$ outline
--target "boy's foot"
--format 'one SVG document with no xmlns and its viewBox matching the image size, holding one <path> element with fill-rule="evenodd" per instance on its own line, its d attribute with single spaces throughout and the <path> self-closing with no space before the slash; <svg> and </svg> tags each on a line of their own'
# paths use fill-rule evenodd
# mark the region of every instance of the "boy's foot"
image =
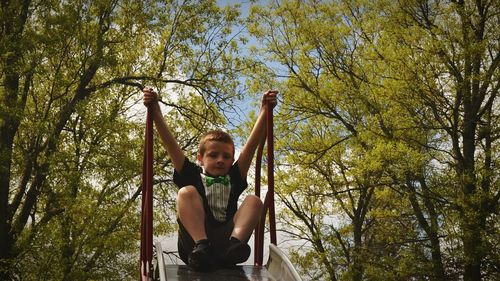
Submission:
<svg viewBox="0 0 500 281">
<path fill-rule="evenodd" d="M 209 271 L 211 263 L 210 253 L 209 255 L 210 249 L 210 244 L 208 239 L 203 239 L 196 242 L 194 247 L 192 251 L 188 257 L 188 264 L 193 270 L 198 271 Z"/>
<path fill-rule="evenodd" d="M 231 237 L 229 244 L 229 246 L 225 253 L 223 257 L 223 264 L 226 266 L 234 266 L 237 264 L 244 262 L 249 258 L 251 250 L 249 245 L 237 239 L 238 238 Z"/>
</svg>

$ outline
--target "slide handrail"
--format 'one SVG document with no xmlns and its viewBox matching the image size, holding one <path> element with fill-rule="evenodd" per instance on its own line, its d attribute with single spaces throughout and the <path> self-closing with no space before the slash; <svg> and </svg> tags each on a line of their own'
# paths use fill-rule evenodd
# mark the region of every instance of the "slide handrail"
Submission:
<svg viewBox="0 0 500 281">
<path fill-rule="evenodd" d="M 152 280 L 153 276 L 153 267 L 152 263 L 153 253 L 153 194 L 152 196 L 153 188 L 153 122 L 151 113 L 149 107 L 147 111 L 145 138 L 145 142 L 143 162 L 142 184 L 141 188 L 142 192 L 141 223 L 140 270 L 140 281 Z"/>
<path fill-rule="evenodd" d="M 261 168 L 263 148 L 267 138 L 267 163 L 268 189 L 264 201 L 264 209 L 259 223 L 254 233 L 254 266 L 263 266 L 264 233 L 266 216 L 269 211 L 269 220 L 270 240 L 271 244 L 277 245 L 274 196 L 274 143 L 273 120 L 273 108 L 271 107 L 267 110 L 266 121 L 266 138 L 262 140 L 258 148 L 256 161 L 255 180 L 255 195 L 260 197 L 261 189 Z"/>
</svg>

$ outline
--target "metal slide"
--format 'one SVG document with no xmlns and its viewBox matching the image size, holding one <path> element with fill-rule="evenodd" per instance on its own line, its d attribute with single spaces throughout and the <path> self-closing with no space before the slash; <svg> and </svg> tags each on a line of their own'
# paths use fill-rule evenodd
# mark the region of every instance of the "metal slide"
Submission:
<svg viewBox="0 0 500 281">
<path fill-rule="evenodd" d="M 279 248 L 272 244 L 269 245 L 269 260 L 265 266 L 258 266 L 246 265 L 238 266 L 233 269 L 220 269 L 210 272 L 199 272 L 191 270 L 187 265 L 178 265 L 166 264 L 163 254 L 161 243 L 156 242 L 156 252 L 157 262 L 154 270 L 156 279 L 162 281 L 190 281 L 194 280 L 213 281 L 232 281 L 257 280 L 262 281 L 266 280 L 281 281 L 301 281 L 300 277 L 290 261 L 286 256 Z"/>
<path fill-rule="evenodd" d="M 221 269 L 211 272 L 198 272 L 190 270 L 187 265 L 166 265 L 160 242 L 156 244 L 156 259 L 153 259 L 153 132 L 153 121 L 148 108 L 145 135 L 145 146 L 143 164 L 142 191 L 141 245 L 140 262 L 140 280 L 144 281 L 159 280 L 199 280 L 208 281 L 260 280 L 301 281 L 299 275 L 287 257 L 277 246 L 274 200 L 274 171 L 273 126 L 273 114 L 272 109 L 267 111 L 267 177 L 268 189 L 264 201 L 264 210 L 260 222 L 255 231 L 254 266 L 248 265 L 238 266 L 233 269 Z M 262 140 L 257 152 L 255 182 L 255 195 L 260 197 L 260 174 L 263 148 L 266 140 Z M 263 266 L 264 228 L 267 213 L 269 217 L 269 231 L 270 235 L 269 256 L 267 264 Z"/>
</svg>

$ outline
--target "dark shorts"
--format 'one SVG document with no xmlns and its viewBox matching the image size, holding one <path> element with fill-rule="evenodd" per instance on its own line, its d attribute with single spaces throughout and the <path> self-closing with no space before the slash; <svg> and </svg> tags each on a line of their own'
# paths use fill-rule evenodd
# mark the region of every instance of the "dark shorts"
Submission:
<svg viewBox="0 0 500 281">
<path fill-rule="evenodd" d="M 231 234 L 234 228 L 234 224 L 232 220 L 222 224 L 216 223 L 218 224 L 211 223 L 206 220 L 205 225 L 207 236 L 211 244 L 213 249 L 220 252 L 215 252 L 215 254 L 222 254 L 222 251 L 227 248 Z M 188 264 L 188 256 L 191 252 L 194 247 L 194 241 L 190 235 L 179 220 L 177 220 L 179 226 L 178 235 L 178 249 L 179 255 L 181 259 L 184 263 Z"/>
</svg>

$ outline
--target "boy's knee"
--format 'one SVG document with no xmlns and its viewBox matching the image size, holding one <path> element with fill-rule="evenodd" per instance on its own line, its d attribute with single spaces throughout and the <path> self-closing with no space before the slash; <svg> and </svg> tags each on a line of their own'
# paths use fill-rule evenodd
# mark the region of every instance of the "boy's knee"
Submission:
<svg viewBox="0 0 500 281">
<path fill-rule="evenodd" d="M 193 186 L 184 186 L 186 187 L 182 187 L 178 192 L 177 197 L 177 202 L 182 201 L 190 201 L 194 199 L 199 199 L 200 197 L 198 193 L 196 188 Z"/>
<path fill-rule="evenodd" d="M 253 195 L 248 195 L 245 199 L 245 200 L 249 206 L 251 206 L 252 209 L 259 210 L 259 211 L 263 209 L 263 203 L 261 199 L 257 196 Z"/>
</svg>

